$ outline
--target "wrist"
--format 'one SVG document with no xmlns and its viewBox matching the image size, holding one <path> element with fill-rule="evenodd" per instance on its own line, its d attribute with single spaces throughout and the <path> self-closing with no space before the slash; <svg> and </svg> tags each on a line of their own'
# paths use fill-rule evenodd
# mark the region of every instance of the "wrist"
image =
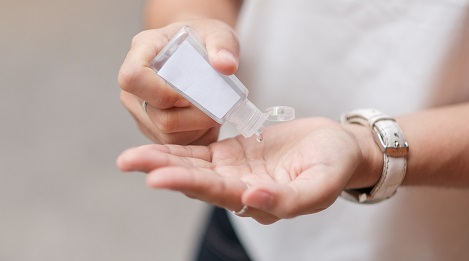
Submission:
<svg viewBox="0 0 469 261">
<path fill-rule="evenodd" d="M 372 188 L 378 181 L 380 179 L 383 167 L 383 153 L 374 141 L 373 133 L 365 126 L 354 124 L 343 123 L 342 125 L 344 129 L 354 137 L 360 148 L 362 156 L 360 161 L 351 178 L 347 184 L 346 189 Z"/>
<path fill-rule="evenodd" d="M 377 183 L 371 187 L 361 187 L 358 189 L 347 189 L 342 192 L 343 197 L 359 203 L 376 203 L 389 198 L 393 196 L 402 182 L 405 176 L 407 167 L 407 156 L 409 149 L 408 144 L 400 127 L 391 116 L 384 114 L 380 111 L 375 109 L 359 109 L 343 114 L 341 118 L 343 123 L 359 124 L 368 128 L 373 134 L 374 140 L 377 146 L 383 154 L 383 167 L 381 175 Z M 364 151 L 365 159 L 370 153 Z M 366 179 L 367 175 L 360 175 L 365 178 L 365 182 L 371 179 Z M 364 143 L 369 145 L 369 142 Z M 369 146 L 364 148 L 370 148 Z"/>
</svg>

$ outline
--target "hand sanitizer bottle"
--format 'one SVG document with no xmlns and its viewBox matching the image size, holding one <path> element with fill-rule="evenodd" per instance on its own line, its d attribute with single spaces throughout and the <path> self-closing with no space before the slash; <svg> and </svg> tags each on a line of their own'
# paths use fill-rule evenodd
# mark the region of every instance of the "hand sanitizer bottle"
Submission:
<svg viewBox="0 0 469 261">
<path fill-rule="evenodd" d="M 286 106 L 271 107 L 265 113 L 258 109 L 252 102 L 247 99 L 248 90 L 235 75 L 223 75 L 211 67 L 206 50 L 190 27 L 185 26 L 178 32 L 150 63 L 150 67 L 173 88 L 184 97 L 218 123 L 222 124 L 226 121 L 233 125 L 244 137 L 248 138 L 255 134 L 261 141 L 264 123 L 267 119 L 277 121 L 286 121 L 294 118 L 294 109 Z"/>
</svg>

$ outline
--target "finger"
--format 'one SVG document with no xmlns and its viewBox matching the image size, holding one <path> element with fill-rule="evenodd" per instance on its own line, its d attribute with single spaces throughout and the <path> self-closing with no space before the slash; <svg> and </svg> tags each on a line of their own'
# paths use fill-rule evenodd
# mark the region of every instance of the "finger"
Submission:
<svg viewBox="0 0 469 261">
<path fill-rule="evenodd" d="M 160 108 L 168 108 L 173 107 L 176 102 L 182 98 L 179 94 L 175 91 L 160 77 L 150 68 L 148 67 L 150 62 L 169 40 L 167 36 L 176 31 L 174 26 L 163 29 L 151 30 L 142 32 L 135 36 L 132 41 L 132 45 L 120 69 L 118 79 L 119 84 L 122 89 L 137 96 L 146 101 L 153 106 Z"/>
<path fill-rule="evenodd" d="M 153 123 L 148 115 L 144 111 L 140 102 L 141 100 L 132 94 L 124 91 L 121 91 L 121 102 L 128 110 L 134 118 L 137 124 L 142 133 L 156 143 L 165 144 L 170 144 L 174 143 L 181 144 L 197 144 L 206 145 L 217 140 L 220 125 L 216 124 L 215 127 L 200 130 L 167 134 L 159 130 Z M 155 109 L 147 105 L 147 111 L 153 110 Z"/>
<path fill-rule="evenodd" d="M 123 106 L 130 112 L 137 122 L 146 123 L 145 125 L 149 124 L 153 125 L 153 124 L 146 114 L 142 106 L 142 104 L 143 100 L 140 99 L 134 95 L 130 93 L 125 91 L 121 91 L 120 96 L 120 100 Z"/>
<path fill-rule="evenodd" d="M 143 110 L 141 100 L 134 95 L 125 91 L 121 91 L 120 100 L 124 107 L 129 111 L 131 115 L 135 120 L 139 128 L 142 132 L 146 136 L 154 141 L 156 140 L 151 130 L 156 128 L 155 127 L 152 122 Z"/>
<path fill-rule="evenodd" d="M 211 155 L 212 153 L 210 147 L 204 146 L 191 146 L 171 145 L 164 145 L 163 148 L 159 147 L 160 150 L 165 152 L 170 153 L 175 156 L 183 157 L 187 157 L 191 158 L 200 159 L 204 161 L 211 162 Z M 147 145 L 150 146 L 152 145 Z"/>
<path fill-rule="evenodd" d="M 321 174 L 315 173 L 314 178 L 304 178 L 300 177 L 288 184 L 268 184 L 251 188 L 244 194 L 243 199 L 244 204 L 264 210 L 280 218 L 290 218 L 302 215 L 314 213 L 321 211 L 330 206 L 337 198 L 345 183 L 336 179 L 332 179 L 326 174 Z M 305 172 L 305 177 L 309 174 Z"/>
<path fill-rule="evenodd" d="M 265 225 L 269 225 L 274 223 L 280 220 L 281 219 L 269 213 L 260 210 L 254 209 L 255 213 L 248 212 L 247 214 L 261 224 Z"/>
<path fill-rule="evenodd" d="M 239 62 L 239 43 L 235 33 L 233 29 L 226 25 L 220 25 L 208 33 L 205 39 L 206 48 L 208 53 L 210 64 L 218 71 L 223 74 L 228 75 L 234 74 L 237 71 Z"/>
<path fill-rule="evenodd" d="M 195 21 L 191 25 L 204 44 L 207 51 L 210 63 L 216 70 L 223 74 L 228 75 L 235 73 L 238 67 L 239 61 L 239 42 L 235 30 L 227 24 L 218 20 L 213 19 L 211 20 L 205 20 Z"/>
<path fill-rule="evenodd" d="M 199 109 L 192 105 L 191 106 L 184 108 L 158 109 L 151 106 L 147 106 L 147 111 L 148 115 L 155 126 L 162 132 L 166 134 L 177 132 L 181 132 L 199 130 L 206 130 L 210 128 L 214 127 L 219 124 L 216 122 Z"/>
<path fill-rule="evenodd" d="M 138 127 L 144 135 L 148 137 L 154 142 L 158 144 L 176 144 L 185 145 L 189 144 L 194 145 L 201 145 L 205 146 L 210 144 L 214 142 L 218 139 L 218 135 L 220 130 L 220 126 L 217 126 L 207 130 L 194 131 L 168 134 L 154 133 L 152 129 L 151 131 L 141 124 L 137 123 Z"/>
<path fill-rule="evenodd" d="M 191 198 L 196 199 L 234 211 L 239 211 L 243 206 L 241 202 L 241 198 L 242 192 L 246 190 L 247 186 L 241 180 L 223 177 L 211 169 L 205 169 L 172 167 L 153 171 L 147 178 L 147 184 L 151 187 L 168 189 L 180 192 Z M 246 217 L 251 217 L 262 224 L 271 224 L 279 220 L 279 218 L 267 212 L 253 208 L 250 208 L 241 216 Z M 195 150 L 192 152 L 187 151 L 186 147 L 178 146 L 167 146 L 175 154 L 187 155 L 189 153 L 195 155 L 199 153 Z"/>
<path fill-rule="evenodd" d="M 214 205 L 232 210 L 238 210 L 242 208 L 241 199 L 242 194 L 246 189 L 246 184 L 237 178 L 228 178 L 221 176 L 212 169 L 204 168 L 191 168 L 174 166 L 153 170 L 147 177 L 147 185 L 153 188 L 167 189 L 181 192 L 195 198 L 209 203 Z"/>
<path fill-rule="evenodd" d="M 220 125 L 218 125 L 210 129 L 204 134 L 198 138 L 192 141 L 190 144 L 195 145 L 202 145 L 206 146 L 215 142 L 216 142 L 219 136 L 220 129 Z"/>
<path fill-rule="evenodd" d="M 147 173 L 155 169 L 168 166 L 175 166 L 198 167 L 210 169 L 214 169 L 214 165 L 211 162 L 203 159 L 209 159 L 210 152 L 208 148 L 204 147 L 184 148 L 180 146 L 178 147 L 174 146 L 170 147 L 162 145 L 148 145 L 126 150 L 118 157 L 117 162 L 118 167 L 123 171 L 139 171 Z M 176 154 L 185 155 L 180 157 Z M 175 155 L 171 154 L 173 150 Z"/>
<path fill-rule="evenodd" d="M 163 134 L 159 133 L 155 135 L 158 135 L 157 142 L 161 144 L 174 144 L 189 145 L 187 144 L 196 145 L 207 145 L 215 141 L 218 136 L 214 135 L 212 129 L 206 130 L 192 131 L 186 132 L 182 132 L 167 134 Z"/>
<path fill-rule="evenodd" d="M 146 129 L 146 127 L 139 127 L 146 130 L 142 132 L 146 135 L 145 133 L 150 133 L 149 137 L 157 144 L 175 144 L 186 145 L 190 144 L 193 145 L 207 145 L 216 141 L 218 137 L 219 130 L 219 126 L 213 128 L 205 130 L 192 131 L 184 132 L 179 132 L 167 134 L 157 131 L 155 127 L 152 129 Z"/>
</svg>

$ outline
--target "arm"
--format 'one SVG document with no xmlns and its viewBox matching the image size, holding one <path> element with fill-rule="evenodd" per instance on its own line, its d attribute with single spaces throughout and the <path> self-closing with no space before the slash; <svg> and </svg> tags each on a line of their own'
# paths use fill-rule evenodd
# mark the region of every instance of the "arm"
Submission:
<svg viewBox="0 0 469 261">
<path fill-rule="evenodd" d="M 406 177 L 402 185 L 423 185 L 447 187 L 460 187 L 469 188 L 469 103 L 462 104 L 428 110 L 410 114 L 396 118 L 410 143 L 410 152 L 408 158 L 408 168 Z"/>
<path fill-rule="evenodd" d="M 154 188 L 179 191 L 191 197 L 233 210 L 239 210 L 243 204 L 249 206 L 249 211 L 245 214 L 264 224 L 272 223 L 280 219 L 318 212 L 330 206 L 344 188 L 360 188 L 373 186 L 380 177 L 383 163 L 383 154 L 374 142 L 372 132 L 366 127 L 353 124 L 341 124 L 327 119 L 315 118 L 307 118 L 265 128 L 264 142 L 241 138 L 229 139 L 205 146 L 150 145 L 128 150 L 119 157 L 118 166 L 125 171 L 141 171 L 149 173 L 147 180 L 148 185 Z M 469 123 L 469 103 L 417 112 L 396 118 L 410 145 L 408 160 L 408 170 L 403 186 L 424 186 L 469 188 Z"/>
<path fill-rule="evenodd" d="M 189 19 L 200 18 L 202 17 L 215 19 L 223 21 L 233 27 L 235 26 L 238 14 L 243 1 L 241 0 L 181 0 L 177 1 L 171 0 L 148 0 L 145 10 L 145 27 L 149 29 L 154 28 L 159 28 L 167 25 L 171 23 Z"/>
<path fill-rule="evenodd" d="M 469 118 L 469 102 L 454 105 L 429 109 L 396 117 L 396 120 L 402 129 L 410 147 L 409 153 L 407 157 L 407 168 L 406 175 L 402 183 L 403 186 L 427 186 L 461 188 L 469 188 L 469 126 L 467 122 Z M 366 160 L 362 160 L 361 168 L 352 177 L 347 187 L 352 188 L 370 187 L 378 181 L 382 168 L 382 152 L 373 148 L 377 147 L 367 134 L 369 130 L 359 125 L 345 124 L 344 127 L 350 131 L 361 146 L 361 150 Z"/>
</svg>

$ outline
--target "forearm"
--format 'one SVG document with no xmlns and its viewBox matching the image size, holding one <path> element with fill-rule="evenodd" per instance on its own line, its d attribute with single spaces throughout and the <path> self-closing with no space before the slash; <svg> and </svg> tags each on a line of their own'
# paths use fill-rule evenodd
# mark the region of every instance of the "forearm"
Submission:
<svg viewBox="0 0 469 261">
<path fill-rule="evenodd" d="M 469 103 L 466 103 L 452 106 L 432 109 L 406 115 L 396 118 L 401 127 L 408 141 L 410 148 L 407 173 L 402 185 L 422 185 L 450 187 L 469 187 Z"/>
<path fill-rule="evenodd" d="M 402 185 L 413 186 L 425 186 L 469 188 L 469 103 L 460 104 L 446 107 L 435 108 L 396 117 L 396 120 L 400 126 L 409 144 L 410 149 L 407 158 L 407 171 Z M 354 136 L 361 148 L 363 158 L 347 185 L 348 189 L 364 188 L 374 186 L 382 175 L 383 163 L 383 153 L 375 143 L 371 131 L 366 127 L 355 124 L 346 124 L 342 126 Z"/>
<path fill-rule="evenodd" d="M 182 20 L 203 17 L 212 18 L 221 20 L 232 26 L 236 24 L 238 13 L 243 1 L 241 0 L 163 0 L 148 0 L 147 3 L 145 15 L 145 27 L 148 29 L 162 27 L 170 23 Z"/>
</svg>

